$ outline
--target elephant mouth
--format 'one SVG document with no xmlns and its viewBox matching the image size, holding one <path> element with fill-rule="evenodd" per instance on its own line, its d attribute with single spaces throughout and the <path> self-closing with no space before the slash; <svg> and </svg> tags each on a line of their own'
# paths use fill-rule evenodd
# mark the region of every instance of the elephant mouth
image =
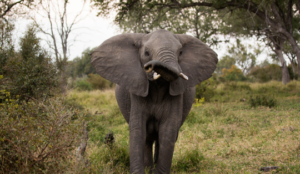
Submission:
<svg viewBox="0 0 300 174">
<path fill-rule="evenodd" d="M 182 79 L 188 80 L 188 76 L 187 76 L 181 72 L 178 71 L 177 68 L 175 68 L 164 63 L 159 61 L 153 60 L 144 65 L 144 71 L 152 75 L 152 79 L 155 80 L 159 79 L 161 77 L 170 82 L 178 78 L 179 77 L 184 78 Z"/>
</svg>

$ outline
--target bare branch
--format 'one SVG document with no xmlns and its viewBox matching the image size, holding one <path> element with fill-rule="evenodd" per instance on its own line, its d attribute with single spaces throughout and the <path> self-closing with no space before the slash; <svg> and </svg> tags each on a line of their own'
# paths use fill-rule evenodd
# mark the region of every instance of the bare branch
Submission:
<svg viewBox="0 0 300 174">
<path fill-rule="evenodd" d="M 14 6 L 23 2 L 24 2 L 24 0 L 21 0 L 17 1 L 11 4 L 7 3 L 7 1 L 1 2 L 5 4 L 6 8 L 5 10 L 3 9 L 1 9 L 1 11 L 4 10 L 0 15 L 0 18 L 4 18 L 4 17 Z"/>
</svg>

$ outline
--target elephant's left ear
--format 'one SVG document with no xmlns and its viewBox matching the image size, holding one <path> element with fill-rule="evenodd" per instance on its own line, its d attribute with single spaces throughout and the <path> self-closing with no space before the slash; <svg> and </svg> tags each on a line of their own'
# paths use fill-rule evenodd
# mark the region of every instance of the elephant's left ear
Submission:
<svg viewBox="0 0 300 174">
<path fill-rule="evenodd" d="M 182 45 L 182 52 L 179 58 L 179 64 L 181 68 L 183 73 L 188 76 L 189 79 L 187 81 L 179 78 L 171 83 L 170 90 L 170 95 L 175 95 L 182 94 L 185 90 L 187 88 L 196 86 L 199 83 L 211 77 L 215 69 L 218 62 L 217 54 L 204 43 L 198 39 L 194 37 L 188 35 L 182 34 L 177 34 L 175 35 Z"/>
</svg>

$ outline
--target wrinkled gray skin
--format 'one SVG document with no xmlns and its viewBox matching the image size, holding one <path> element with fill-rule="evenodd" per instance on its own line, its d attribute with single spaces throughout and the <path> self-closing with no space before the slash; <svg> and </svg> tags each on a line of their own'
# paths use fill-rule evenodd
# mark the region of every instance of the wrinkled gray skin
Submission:
<svg viewBox="0 0 300 174">
<path fill-rule="evenodd" d="M 216 67 L 218 61 L 217 54 L 206 45 L 197 39 L 191 36 L 180 34 L 174 34 L 165 30 L 159 30 L 148 34 L 123 34 L 115 36 L 107 40 L 92 52 L 91 56 L 92 64 L 95 68 L 97 73 L 103 77 L 117 84 L 115 93 L 119 107 L 124 117 L 129 124 L 130 138 L 130 172 L 138 174 L 145 173 L 145 167 L 156 173 L 170 173 L 172 159 L 175 143 L 177 139 L 179 130 L 190 110 L 194 99 L 195 91 L 195 85 L 211 76 Z M 153 72 L 159 73 L 161 77 L 154 81 Z M 153 144 L 155 142 L 155 153 L 154 158 L 152 150 Z M 184 79 L 180 72 L 188 77 L 188 80 Z M 156 169 L 152 168 L 156 163 Z"/>
</svg>

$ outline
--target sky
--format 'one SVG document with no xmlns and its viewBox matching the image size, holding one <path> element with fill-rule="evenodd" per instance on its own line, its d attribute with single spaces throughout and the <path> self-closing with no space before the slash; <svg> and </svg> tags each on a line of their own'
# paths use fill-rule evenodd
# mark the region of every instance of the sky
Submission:
<svg viewBox="0 0 300 174">
<path fill-rule="evenodd" d="M 93 48 L 98 46 L 104 41 L 109 38 L 113 36 L 121 33 L 117 26 L 113 24 L 113 20 L 114 16 L 106 18 L 96 16 L 97 10 L 91 8 L 88 0 L 87 1 L 79 18 L 80 20 L 74 26 L 69 38 L 70 47 L 68 52 L 69 60 L 71 60 L 78 56 L 80 56 L 83 51 L 88 48 Z M 19 39 L 26 31 L 27 26 L 32 23 L 32 20 L 23 18 L 15 21 L 15 38 L 14 38 L 16 45 L 18 45 Z M 76 15 L 82 8 L 82 0 L 72 0 L 68 5 L 68 21 L 71 23 Z M 37 22 L 41 25 L 44 30 L 50 31 L 50 26 L 47 18 L 42 17 L 39 15 L 35 15 Z M 42 40 L 42 45 L 48 48 L 46 41 L 50 39 L 40 32 L 38 35 Z M 38 13 L 45 15 L 41 9 Z"/>
<path fill-rule="evenodd" d="M 70 45 L 68 55 L 70 60 L 81 55 L 84 50 L 88 48 L 93 48 L 99 46 L 102 42 L 111 37 L 118 34 L 122 33 L 118 27 L 113 24 L 114 14 L 107 18 L 97 17 L 97 9 L 92 9 L 89 0 L 87 0 L 86 4 L 83 6 L 82 0 L 72 0 L 68 5 L 68 12 L 67 14 L 68 18 L 68 22 L 71 22 L 79 11 L 83 10 L 80 16 L 78 23 L 74 25 L 73 31 L 71 32 L 69 41 Z M 18 43 L 18 38 L 24 34 L 26 30 L 26 26 L 33 22 L 28 19 L 20 19 L 15 23 L 16 27 L 16 37 L 15 42 Z M 39 10 L 38 13 L 42 15 L 37 15 L 35 17 L 38 22 L 44 29 L 49 31 L 50 26 L 47 18 L 40 16 L 45 15 L 42 10 Z M 229 43 L 225 44 L 221 44 L 218 48 L 212 48 L 218 55 L 219 59 L 225 55 L 227 47 Z M 47 47 L 46 40 L 50 40 L 43 34 L 41 33 L 37 35 L 44 41 L 42 43 L 44 47 Z M 258 58 L 258 62 L 262 61 L 267 57 L 266 52 Z M 245 43 L 255 44 L 255 40 L 244 40 L 244 44 Z M 235 42 L 233 38 L 230 42 Z"/>
</svg>

